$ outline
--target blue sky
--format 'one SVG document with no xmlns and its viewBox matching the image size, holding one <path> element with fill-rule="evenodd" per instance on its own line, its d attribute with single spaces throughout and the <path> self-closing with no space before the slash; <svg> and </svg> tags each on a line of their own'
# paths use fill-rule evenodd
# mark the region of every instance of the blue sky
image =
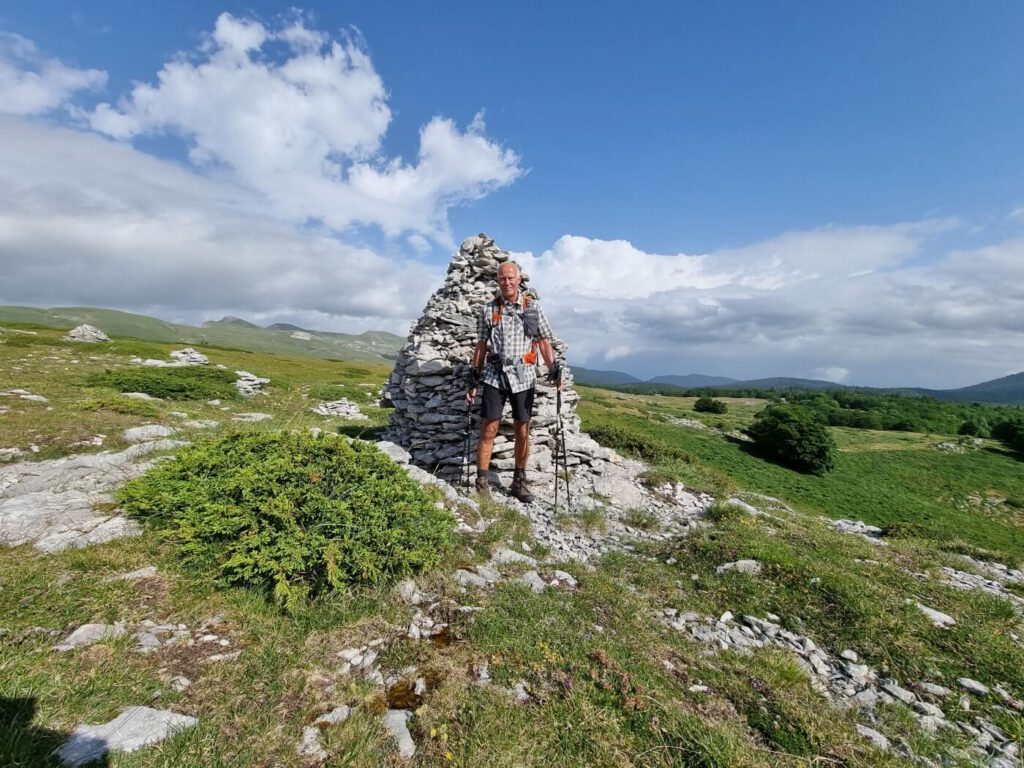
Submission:
<svg viewBox="0 0 1024 768">
<path fill-rule="evenodd" d="M 795 375 L 881 385 L 961 386 L 1023 369 L 1024 188 L 1023 5 L 1009 2 L 797 3 L 313 3 L 296 13 L 283 3 L 86 3 L 14 0 L 0 8 L 0 95 L 0 182 L 8 180 L 9 215 L 0 221 L 0 303 L 104 304 L 193 322 L 223 313 L 326 329 L 404 331 L 442 275 L 452 249 L 464 236 L 484 230 L 525 263 L 576 363 L 645 375 L 698 372 L 735 376 Z M 350 55 L 346 66 L 318 70 L 316 85 L 285 94 L 289 66 L 305 55 L 322 63 L 336 42 Z M 225 65 L 227 47 L 259 28 L 259 44 Z M 35 265 L 48 260 L 56 271 L 90 279 L 42 280 Z M 177 62 L 185 64 L 163 89 L 158 78 Z M 104 267 L 134 279 L 101 282 Z M 210 283 L 195 291 L 201 263 Z M 276 262 L 266 243 L 292 256 Z M 57 243 L 49 233 L 57 221 L 64 233 Z"/>
</svg>

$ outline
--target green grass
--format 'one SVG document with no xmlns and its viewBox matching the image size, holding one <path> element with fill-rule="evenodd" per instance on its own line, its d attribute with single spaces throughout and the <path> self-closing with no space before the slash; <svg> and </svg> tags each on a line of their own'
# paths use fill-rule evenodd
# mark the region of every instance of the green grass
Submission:
<svg viewBox="0 0 1024 768">
<path fill-rule="evenodd" d="M 825 706 L 787 652 L 768 648 L 749 656 L 711 652 L 656 620 L 666 606 L 711 615 L 773 612 L 834 655 L 846 647 L 905 684 L 925 679 L 955 687 L 956 676 L 1006 683 L 1024 697 L 1024 653 L 1010 635 L 1024 636 L 1021 620 L 1000 600 L 945 587 L 938 582 L 941 565 L 965 566 L 958 552 L 1019 564 L 1023 482 L 1019 458 L 992 448 L 965 455 L 942 454 L 930 447 L 944 436 L 835 429 L 840 452 L 836 472 L 824 478 L 801 475 L 761 461 L 723 433 L 744 428 L 764 401 L 728 398 L 728 414 L 693 414 L 692 399 L 626 395 L 583 388 L 583 426 L 603 425 L 615 449 L 651 458 L 650 484 L 672 480 L 722 496 L 743 491 L 772 494 L 797 512 L 773 505 L 773 518 L 751 518 L 735 507 L 718 503 L 707 515 L 714 526 L 682 538 L 610 554 L 592 568 L 573 563 L 543 564 L 568 570 L 579 580 L 578 590 L 535 593 L 515 584 L 463 594 L 451 571 L 481 563 L 500 545 L 546 557 L 527 518 L 497 503 L 482 503 L 480 517 L 493 521 L 480 533 L 461 537 L 439 565 L 416 576 L 422 590 L 480 611 L 451 613 L 446 642 L 412 641 L 405 636 L 413 612 L 387 584 L 353 585 L 308 599 L 288 614 L 250 590 L 218 584 L 212 573 L 186 566 L 179 546 L 150 529 L 137 538 L 44 557 L 27 547 L 0 550 L 0 626 L 11 632 L 0 640 L 0 765 L 53 766 L 49 753 L 79 724 L 105 722 L 126 706 L 150 704 L 198 716 L 199 726 L 159 745 L 111 759 L 115 766 L 304 765 L 294 751 L 304 726 L 339 703 L 353 706 L 351 720 L 323 733 L 331 765 L 376 767 L 397 762 L 379 716 L 387 702 L 372 684 L 338 677 L 338 650 L 384 637 L 381 672 L 401 674 L 411 665 L 431 683 L 410 724 L 418 752 L 408 766 L 766 766 L 898 766 L 906 761 L 874 750 L 855 732 L 856 713 Z M 62 332 L 32 328 L 38 335 L 3 333 L 0 342 L 0 390 L 19 386 L 49 398 L 48 404 L 1 398 L 0 447 L 38 445 L 37 458 L 81 452 L 72 442 L 100 433 L 109 436 L 102 449 L 122 447 L 121 431 L 145 422 L 179 426 L 187 418 L 218 420 L 214 439 L 232 431 L 305 433 L 310 427 L 367 435 L 386 422 L 388 412 L 368 405 L 369 421 L 358 426 L 311 414 L 316 402 L 341 396 L 369 404 L 390 368 L 202 346 L 212 363 L 271 377 L 268 394 L 250 401 L 128 400 L 110 390 L 82 388 L 84 375 L 127 366 L 130 355 L 164 358 L 176 345 L 126 339 L 88 348 L 60 340 Z M 66 654 L 52 653 L 56 638 L 32 632 L 36 626 L 63 634 L 87 621 L 175 620 L 193 627 L 213 614 L 223 614 L 238 661 L 206 665 L 167 655 L 139 655 L 127 637 Z M 958 734 L 924 735 L 902 707 L 879 709 L 880 727 L 889 735 L 903 734 L 916 753 L 942 764 L 967 744 Z M 812 519 L 819 514 L 873 521 L 897 535 L 886 548 L 834 532 Z M 1011 735 L 1024 736 L 1021 717 L 996 710 L 992 699 L 975 701 L 970 715 L 988 715 Z M 928 624 L 907 597 L 954 615 L 958 624 L 945 632 Z M 763 563 L 761 574 L 716 573 L 717 566 L 745 557 Z M 108 581 L 108 577 L 149 564 L 158 566 L 158 577 L 140 582 Z M 263 411 L 273 419 L 241 426 L 230 419 L 241 411 Z M 494 684 L 476 686 L 468 670 L 487 662 Z M 571 526 L 597 525 L 609 500 L 598 498 L 594 518 L 565 520 Z M 183 671 L 194 681 L 182 694 L 168 686 L 169 675 Z M 643 530 L 651 513 L 635 508 L 622 519 Z M 517 704 L 507 690 L 523 680 L 531 702 Z M 672 418 L 701 418 L 708 431 L 674 426 Z"/>
<path fill-rule="evenodd" d="M 678 427 L 633 414 L 589 404 L 580 409 L 585 430 L 596 426 L 610 434 L 643 435 L 643 452 L 654 459 L 653 481 L 690 478 L 688 484 L 720 494 L 736 489 L 751 490 L 781 498 L 797 509 L 811 514 L 858 519 L 882 527 L 908 521 L 919 525 L 926 536 L 937 541 L 965 540 L 985 549 L 1003 553 L 1016 563 L 1024 559 L 1024 525 L 1012 505 L 982 511 L 965 503 L 973 495 L 996 493 L 1004 498 L 1024 497 L 1024 466 L 1018 456 L 991 443 L 977 453 L 946 454 L 930 447 L 942 437 L 836 428 L 831 428 L 840 447 L 835 471 L 824 477 L 802 474 L 765 461 L 750 452 L 745 443 L 713 433 Z"/>
</svg>

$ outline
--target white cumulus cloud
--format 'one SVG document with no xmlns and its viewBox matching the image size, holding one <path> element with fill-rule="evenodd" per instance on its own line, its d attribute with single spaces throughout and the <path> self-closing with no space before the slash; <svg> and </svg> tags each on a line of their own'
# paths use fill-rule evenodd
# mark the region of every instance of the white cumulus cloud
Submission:
<svg viewBox="0 0 1024 768">
<path fill-rule="evenodd" d="M 99 89 L 107 82 L 106 72 L 93 69 L 78 69 L 67 65 L 56 59 L 43 56 L 32 41 L 14 33 L 0 32 L 0 114 L 27 116 L 44 114 L 63 105 L 71 95 L 79 91 Z"/>
<path fill-rule="evenodd" d="M 186 141 L 191 160 L 201 168 L 226 174 L 231 180 L 262 195 L 284 218 L 301 223 L 313 219 L 336 231 L 356 225 L 377 225 L 389 236 L 412 233 L 451 244 L 447 213 L 452 206 L 474 200 L 514 181 L 523 173 L 517 155 L 487 137 L 481 114 L 462 130 L 451 120 L 437 115 L 422 127 L 415 164 L 382 153 L 382 143 L 392 119 L 387 90 L 367 51 L 352 37 L 336 39 L 308 28 L 301 17 L 277 29 L 226 13 L 219 17 L 212 33 L 198 51 L 179 55 L 162 67 L 154 83 L 140 83 L 116 104 L 102 103 L 86 117 L 95 130 L 125 141 L 144 135 L 170 133 Z"/>
<path fill-rule="evenodd" d="M 657 254 L 645 252 L 625 240 L 609 241 L 565 235 L 541 255 L 516 254 L 543 297 L 558 334 L 570 344 L 570 358 L 586 366 L 608 361 L 609 350 L 630 350 L 618 356 L 621 368 L 658 373 L 705 373 L 744 378 L 806 374 L 851 384 L 960 386 L 1004 375 L 1008 359 L 1024 360 L 1024 239 L 1009 239 L 966 251 L 941 248 L 941 237 L 958 226 L 954 220 L 928 220 L 884 226 L 830 227 L 783 234 L 742 247 L 701 254 Z"/>
</svg>

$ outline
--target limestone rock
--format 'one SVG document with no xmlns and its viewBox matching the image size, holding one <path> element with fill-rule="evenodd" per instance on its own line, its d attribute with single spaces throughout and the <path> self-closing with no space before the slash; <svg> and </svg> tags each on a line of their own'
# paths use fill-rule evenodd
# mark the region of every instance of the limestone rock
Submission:
<svg viewBox="0 0 1024 768">
<path fill-rule="evenodd" d="M 240 394 L 246 397 L 251 397 L 261 393 L 266 384 L 270 384 L 270 379 L 258 377 L 251 373 L 246 371 L 235 371 L 237 378 L 235 385 Z"/>
<path fill-rule="evenodd" d="M 97 623 L 90 623 L 81 626 L 73 632 L 60 644 L 53 649 L 59 652 L 65 652 L 78 648 L 88 646 L 106 639 L 111 639 L 123 636 L 127 631 L 123 623 L 117 623 L 112 625 Z"/>
<path fill-rule="evenodd" d="M 195 726 L 198 722 L 195 718 L 167 711 L 158 710 L 147 707 L 128 707 L 109 723 L 93 726 L 81 725 L 76 728 L 67 742 L 55 752 L 68 766 L 76 766 L 100 759 L 109 751 L 133 752 L 141 748 L 158 742 L 178 731 Z"/>
<path fill-rule="evenodd" d="M 919 602 L 915 604 L 919 610 L 932 622 L 934 626 L 941 628 L 946 628 L 954 626 L 957 622 L 954 618 L 942 612 L 924 605 Z"/>
<path fill-rule="evenodd" d="M 30 543 L 39 551 L 51 552 L 70 547 L 82 547 L 140 533 L 138 525 L 118 514 L 100 511 L 103 505 L 112 501 L 112 491 L 119 484 L 146 471 L 153 462 L 140 460 L 151 452 L 185 444 L 175 440 L 159 440 L 134 445 L 119 453 L 84 454 L 40 462 L 23 462 L 5 466 L 0 483 L 0 545 L 15 546 Z"/>
<path fill-rule="evenodd" d="M 129 428 L 123 433 L 123 437 L 126 442 L 135 443 L 156 440 L 168 437 L 174 434 L 177 431 L 173 428 L 161 425 L 145 425 L 137 427 Z"/>
<path fill-rule="evenodd" d="M 189 347 L 180 350 L 169 352 L 169 355 L 183 365 L 204 365 L 209 363 L 209 359 L 204 355 Z"/>
<path fill-rule="evenodd" d="M 110 342 L 109 337 L 101 330 L 89 324 L 81 324 L 70 331 L 65 338 L 66 340 L 89 343 Z"/>
<path fill-rule="evenodd" d="M 410 758 L 415 754 L 416 746 L 408 729 L 407 722 L 412 714 L 406 710 L 389 710 L 384 717 L 384 726 L 396 741 L 399 755 L 406 759 Z"/>
<path fill-rule="evenodd" d="M 751 575 L 758 575 L 762 570 L 762 566 L 758 561 L 749 559 L 743 559 L 733 562 L 726 563 L 717 567 L 715 572 L 719 574 L 734 570 L 740 573 Z"/>
<path fill-rule="evenodd" d="M 335 401 L 322 403 L 311 410 L 318 415 L 334 416 L 344 418 L 351 420 L 368 420 L 367 416 L 361 412 L 357 404 L 345 398 Z"/>
</svg>

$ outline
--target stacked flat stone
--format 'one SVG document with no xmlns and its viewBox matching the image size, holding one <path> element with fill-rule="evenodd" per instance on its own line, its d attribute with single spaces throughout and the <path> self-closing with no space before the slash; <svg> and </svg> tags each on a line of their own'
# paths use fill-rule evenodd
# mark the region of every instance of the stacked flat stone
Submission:
<svg viewBox="0 0 1024 768">
<path fill-rule="evenodd" d="M 394 408 L 385 437 L 410 451 L 413 462 L 449 479 L 458 478 L 466 461 L 474 465 L 480 407 L 479 394 L 470 414 L 464 399 L 468 384 L 473 350 L 477 341 L 477 319 L 481 306 L 494 297 L 499 266 L 511 259 L 508 252 L 500 250 L 489 236 L 482 234 L 467 238 L 451 260 L 444 285 L 430 297 L 421 317 L 415 322 L 386 385 L 381 404 Z M 587 474 L 580 471 L 611 459 L 612 454 L 580 431 L 580 421 L 575 412 L 579 397 L 572 387 L 572 374 L 564 363 L 565 344 L 556 338 L 551 341 L 565 371 L 561 413 L 566 436 L 567 464 L 576 476 Z M 552 473 L 556 426 L 556 389 L 542 383 L 546 370 L 540 365 L 531 430 L 531 451 L 528 469 L 542 473 Z M 510 478 L 514 466 L 512 421 L 507 407 L 494 446 L 491 470 L 500 482 Z M 466 453 L 466 434 L 470 434 L 468 458 Z"/>
<path fill-rule="evenodd" d="M 322 403 L 312 409 L 314 413 L 320 415 L 341 417 L 351 420 L 366 420 L 369 418 L 359 410 L 359 405 L 345 398 L 335 401 Z"/>
</svg>

